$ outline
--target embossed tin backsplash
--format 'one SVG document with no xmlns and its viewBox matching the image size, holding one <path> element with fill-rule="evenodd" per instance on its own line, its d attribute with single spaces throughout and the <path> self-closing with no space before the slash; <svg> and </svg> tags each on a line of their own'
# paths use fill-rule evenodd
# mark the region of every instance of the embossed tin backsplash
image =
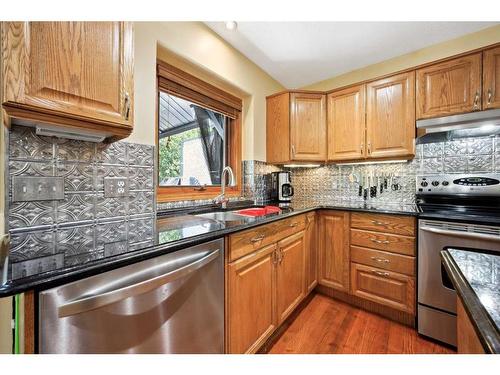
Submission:
<svg viewBox="0 0 500 375">
<path fill-rule="evenodd" d="M 377 163 L 369 165 L 326 165 L 316 168 L 292 168 L 287 170 L 292 171 L 292 182 L 295 192 L 293 200 L 355 201 L 364 200 L 358 194 L 358 185 L 356 181 L 351 181 L 348 177 L 354 173 L 358 175 L 369 174 L 373 171 L 374 175 L 392 174 L 400 185 L 400 189 L 394 191 L 390 189 L 369 200 L 375 202 L 401 204 L 413 204 L 415 200 L 415 176 L 420 175 L 429 175 L 445 173 L 479 173 L 484 174 L 500 171 L 500 135 L 487 137 L 458 139 L 451 141 L 422 144 L 416 145 L 416 156 L 413 160 L 403 163 Z M 246 197 L 261 201 L 270 199 L 270 182 L 267 176 L 270 172 L 280 170 L 280 167 L 257 161 L 244 161 L 244 192 Z"/>
<path fill-rule="evenodd" d="M 105 144 L 38 136 L 32 127 L 13 126 L 9 134 L 8 161 L 9 188 L 8 205 L 9 209 L 8 228 L 11 235 L 10 257 L 13 279 L 31 274 L 30 267 L 44 267 L 46 263 L 76 264 L 114 252 L 122 252 L 141 243 L 152 241 L 155 212 L 154 173 L 154 147 L 120 141 L 110 144 Z M 12 176 L 55 177 L 64 177 L 64 199 L 58 200 L 14 202 L 12 198 Z M 123 177 L 128 179 L 129 194 L 125 197 L 105 197 L 103 179 L 107 177 Z"/>
</svg>

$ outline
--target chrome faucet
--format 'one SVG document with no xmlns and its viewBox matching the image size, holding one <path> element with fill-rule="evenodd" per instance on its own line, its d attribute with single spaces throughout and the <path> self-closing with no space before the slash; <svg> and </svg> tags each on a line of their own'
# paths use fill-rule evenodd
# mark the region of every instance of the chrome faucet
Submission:
<svg viewBox="0 0 500 375">
<path fill-rule="evenodd" d="M 212 200 L 214 204 L 220 204 L 223 209 L 227 208 L 227 204 L 229 200 L 229 199 L 225 197 L 226 177 L 226 173 L 229 177 L 229 185 L 227 186 L 235 186 L 236 184 L 234 174 L 232 170 L 229 166 L 227 166 L 222 170 L 221 177 L 221 194 L 220 194 Z"/>
</svg>

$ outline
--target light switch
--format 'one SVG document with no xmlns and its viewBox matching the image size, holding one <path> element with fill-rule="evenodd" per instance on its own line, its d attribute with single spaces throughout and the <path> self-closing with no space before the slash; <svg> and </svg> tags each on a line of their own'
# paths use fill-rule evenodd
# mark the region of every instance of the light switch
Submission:
<svg viewBox="0 0 500 375">
<path fill-rule="evenodd" d="M 39 201 L 64 200 L 64 177 L 44 177 L 12 176 L 12 199 L 14 202 L 23 201 Z"/>
<path fill-rule="evenodd" d="M 106 198 L 119 197 L 127 197 L 129 194 L 129 188 L 128 179 L 120 177 L 109 177 L 104 179 L 104 195 Z"/>
</svg>

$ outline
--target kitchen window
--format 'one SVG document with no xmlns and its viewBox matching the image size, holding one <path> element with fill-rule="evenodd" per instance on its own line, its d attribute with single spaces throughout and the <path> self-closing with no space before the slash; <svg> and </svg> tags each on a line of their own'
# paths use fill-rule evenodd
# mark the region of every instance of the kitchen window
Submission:
<svg viewBox="0 0 500 375">
<path fill-rule="evenodd" d="M 159 202 L 183 199 L 208 199 L 218 194 L 220 190 L 222 169 L 226 166 L 230 165 L 236 176 L 237 186 L 228 188 L 229 195 L 239 195 L 241 172 L 241 135 L 240 124 L 241 100 L 189 74 L 163 62 L 158 62 L 158 96 L 157 119 L 158 182 L 157 195 Z"/>
</svg>

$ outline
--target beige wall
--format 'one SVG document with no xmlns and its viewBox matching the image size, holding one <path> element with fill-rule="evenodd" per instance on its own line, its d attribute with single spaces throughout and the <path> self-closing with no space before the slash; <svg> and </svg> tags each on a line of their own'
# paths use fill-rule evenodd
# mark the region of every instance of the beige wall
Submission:
<svg viewBox="0 0 500 375">
<path fill-rule="evenodd" d="M 441 43 L 407 54 L 340 75 L 334 77 L 329 79 L 305 86 L 303 89 L 317 90 L 321 90 L 325 91 L 381 76 L 387 74 L 444 58 L 496 43 L 500 42 L 500 24 L 483 30 Z"/>
<path fill-rule="evenodd" d="M 284 89 L 280 84 L 240 53 L 220 38 L 203 23 L 195 22 L 136 22 L 135 27 L 135 121 L 134 132 L 127 140 L 133 142 L 154 144 L 156 90 L 155 65 L 157 56 L 190 72 L 242 98 L 243 102 L 243 159 L 252 159 L 265 160 L 265 96 Z"/>
</svg>

